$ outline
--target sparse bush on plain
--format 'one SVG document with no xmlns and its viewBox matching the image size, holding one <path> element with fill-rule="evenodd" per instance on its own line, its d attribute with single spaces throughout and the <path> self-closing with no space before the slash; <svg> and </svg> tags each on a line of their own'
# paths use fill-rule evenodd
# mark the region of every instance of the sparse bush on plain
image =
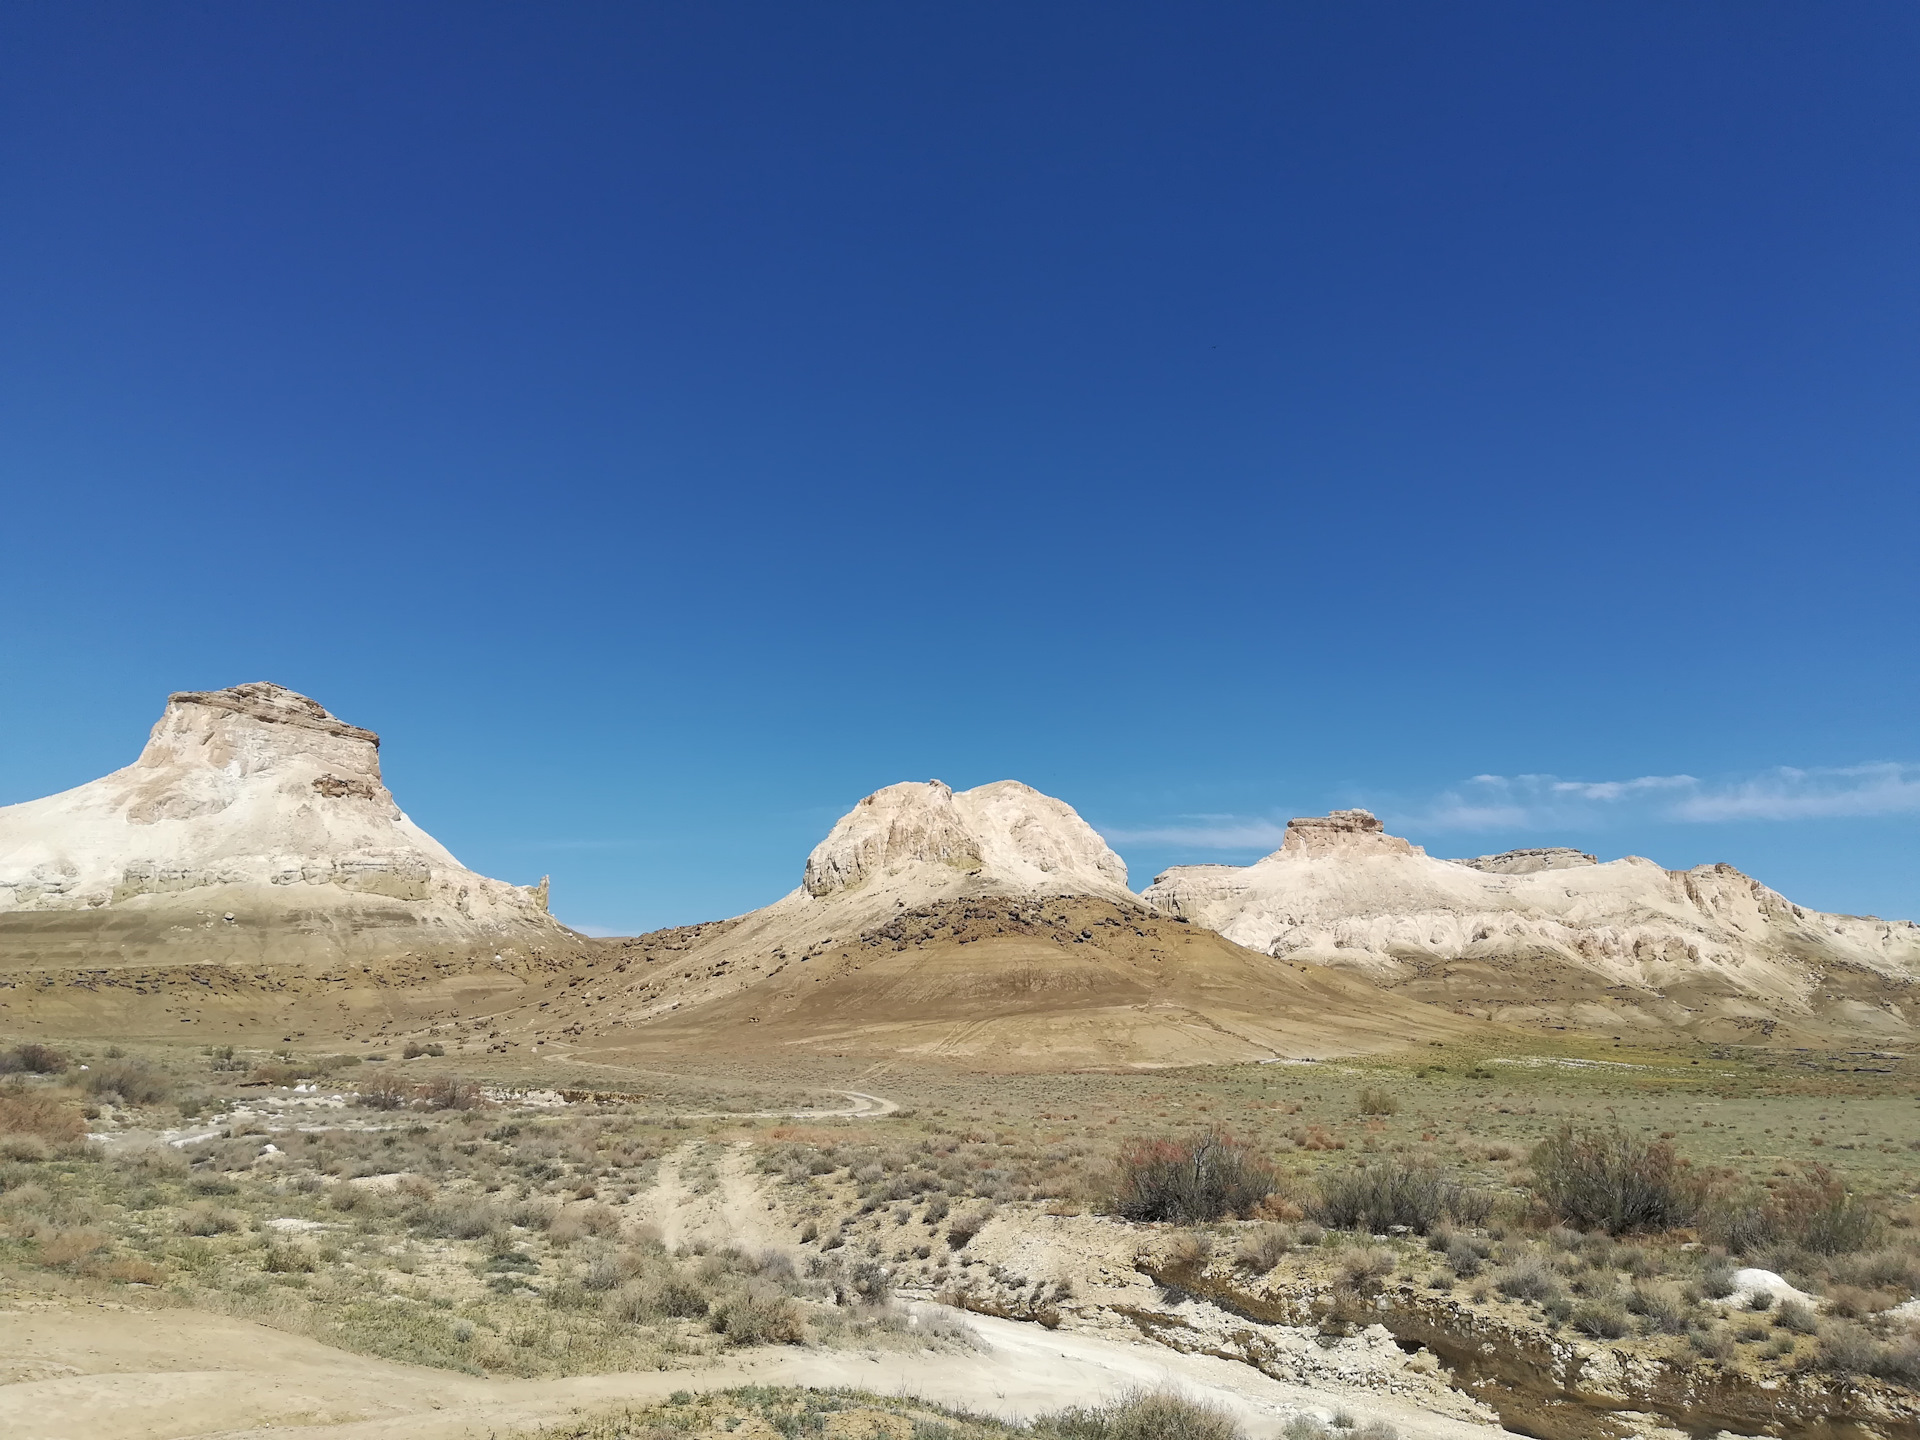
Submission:
<svg viewBox="0 0 1920 1440">
<path fill-rule="evenodd" d="M 1243 1432 L 1229 1414 L 1216 1405 L 1168 1390 L 1130 1391 L 1104 1406 L 1069 1409 L 1037 1419 L 1032 1429 L 1040 1436 L 1057 1436 L 1064 1440 L 1244 1440 Z"/>
<path fill-rule="evenodd" d="M 486 1104 L 479 1085 L 456 1077 L 439 1077 L 429 1082 L 420 1089 L 421 1101 L 433 1110 L 469 1110 L 478 1108 Z"/>
<path fill-rule="evenodd" d="M 412 1215 L 412 1227 L 421 1235 L 432 1238 L 479 1239 L 501 1228 L 501 1217 L 493 1205 L 483 1199 L 467 1198 L 422 1206 Z"/>
<path fill-rule="evenodd" d="M 991 1221 L 994 1211 L 991 1205 L 977 1208 L 953 1217 L 948 1227 L 947 1238 L 949 1246 L 956 1250 L 964 1248 Z"/>
<path fill-rule="evenodd" d="M 785 1291 L 767 1281 L 750 1278 L 731 1286 L 712 1302 L 709 1312 L 709 1326 L 731 1345 L 778 1344 L 799 1344 L 805 1342 L 804 1327 L 799 1307 Z"/>
<path fill-rule="evenodd" d="M 63 1145 L 79 1141 L 86 1133 L 85 1120 L 79 1109 L 57 1096 L 28 1089 L 15 1090 L 0 1091 L 0 1137 L 30 1137 L 49 1145 Z"/>
<path fill-rule="evenodd" d="M 388 1111 L 407 1107 L 411 1102 L 413 1095 L 411 1087 L 396 1074 L 383 1072 L 376 1075 L 358 1090 L 358 1103 L 369 1108 Z"/>
<path fill-rule="evenodd" d="M 1666 1140 L 1644 1140 L 1621 1127 L 1576 1127 L 1569 1125 L 1535 1147 L 1531 1157 L 1534 1190 L 1549 1212 L 1570 1224 L 1615 1235 L 1669 1229 L 1690 1223 L 1700 1207 L 1703 1187 Z"/>
<path fill-rule="evenodd" d="M 1456 1235 L 1448 1243 L 1445 1254 L 1448 1265 L 1459 1278 L 1470 1279 L 1479 1274 L 1484 1267 L 1487 1256 L 1486 1248 L 1480 1243 L 1467 1236 Z"/>
<path fill-rule="evenodd" d="M 1774 1325 L 1796 1334 L 1813 1335 L 1819 1332 L 1819 1317 L 1810 1306 L 1801 1301 L 1787 1300 L 1774 1311 Z"/>
<path fill-rule="evenodd" d="M 1611 1300 L 1586 1300 L 1574 1306 L 1570 1313 L 1568 1323 L 1576 1330 L 1595 1339 L 1620 1339 L 1629 1333 L 1631 1324 L 1627 1311 L 1619 1302 Z"/>
<path fill-rule="evenodd" d="M 1258 1275 L 1270 1273 L 1293 1248 L 1293 1235 L 1288 1226 L 1277 1224 L 1261 1224 L 1240 1239 L 1235 1255 L 1236 1266 Z"/>
<path fill-rule="evenodd" d="M 186 1235 L 205 1238 L 234 1232 L 242 1228 L 244 1222 L 240 1214 L 205 1201 L 188 1206 L 183 1214 L 180 1223 L 181 1232 Z"/>
<path fill-rule="evenodd" d="M 1366 1292 L 1377 1288 L 1378 1282 L 1391 1275 L 1396 1267 L 1396 1257 L 1390 1249 L 1382 1246 L 1368 1246 L 1350 1249 L 1341 1255 L 1337 1272 L 1340 1284 L 1347 1289 Z"/>
<path fill-rule="evenodd" d="M 1383 1160 L 1320 1178 L 1309 1212 L 1316 1221 L 1335 1229 L 1382 1233 L 1394 1226 L 1404 1226 L 1415 1233 L 1425 1234 L 1446 1218 L 1472 1224 L 1484 1219 L 1490 1204 L 1484 1193 L 1459 1184 L 1434 1168 L 1395 1160 Z"/>
<path fill-rule="evenodd" d="M 39 1042 L 22 1042 L 0 1053 L 0 1074 L 20 1074 L 51 1075 L 65 1073 L 70 1062 L 65 1054 Z"/>
<path fill-rule="evenodd" d="M 1878 1242 L 1885 1228 L 1881 1217 L 1863 1201 L 1828 1166 L 1808 1164 L 1799 1175 L 1758 1197 L 1748 1196 L 1708 1208 L 1704 1217 L 1706 1230 L 1737 1255 L 1786 1246 L 1829 1257 L 1869 1249 Z"/>
<path fill-rule="evenodd" d="M 1358 1100 L 1358 1109 L 1360 1114 L 1368 1116 L 1390 1116 L 1398 1113 L 1400 1103 L 1398 1097 L 1387 1089 L 1370 1087 L 1362 1090 Z"/>
<path fill-rule="evenodd" d="M 124 1103 L 134 1105 L 154 1104 L 166 1097 L 172 1088 L 172 1080 L 166 1073 L 151 1065 L 137 1059 L 121 1058 L 107 1061 L 82 1076 L 81 1087 L 89 1093 L 103 1098 L 117 1097 Z"/>
<path fill-rule="evenodd" d="M 1214 1130 L 1188 1140 L 1132 1140 L 1122 1147 L 1117 1165 L 1112 1209 L 1128 1221 L 1210 1222 L 1248 1211 L 1274 1192 L 1276 1176 L 1271 1164 L 1223 1130 Z"/>
<path fill-rule="evenodd" d="M 1559 1276 L 1537 1256 L 1529 1254 L 1521 1256 L 1498 1272 L 1494 1281 L 1496 1289 L 1508 1297 L 1543 1304 L 1561 1296 L 1563 1292 Z"/>
<path fill-rule="evenodd" d="M 1629 1312 L 1641 1317 L 1646 1328 L 1651 1331 L 1668 1334 L 1680 1334 L 1686 1330 L 1691 1308 L 1676 1286 L 1639 1283 L 1629 1294 L 1625 1303 Z"/>
<path fill-rule="evenodd" d="M 1868 1376 L 1904 1385 L 1920 1385 L 1920 1343 L 1909 1336 L 1890 1343 L 1881 1341 L 1857 1324 L 1839 1322 L 1821 1326 L 1819 1360 L 1821 1368 L 1842 1376 Z"/>
</svg>

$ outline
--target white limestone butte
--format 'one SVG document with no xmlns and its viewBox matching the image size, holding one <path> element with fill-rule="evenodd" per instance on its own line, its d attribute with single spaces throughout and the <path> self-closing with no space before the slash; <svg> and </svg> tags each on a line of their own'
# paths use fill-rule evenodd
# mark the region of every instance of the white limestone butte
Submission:
<svg viewBox="0 0 1920 1440">
<path fill-rule="evenodd" d="M 1713 1021 L 1728 1037 L 1818 1015 L 1835 1027 L 1869 1035 L 1902 1033 L 1920 1018 L 1912 989 L 1920 977 L 1920 926 L 1806 910 L 1726 864 L 1673 872 L 1639 856 L 1601 863 L 1580 851 L 1548 848 L 1460 860 L 1438 859 L 1386 831 L 1367 811 L 1290 821 L 1281 849 L 1248 866 L 1200 865 L 1168 869 L 1144 893 L 1151 904 L 1272 956 L 1347 966 L 1432 998 L 1478 996 L 1473 1007 L 1495 1019 L 1555 1018 L 1574 1027 L 1604 1028 L 1615 1020 L 1689 1026 Z"/>
<path fill-rule="evenodd" d="M 277 685 L 254 682 L 219 691 L 174 694 L 135 763 L 73 790 L 0 809 L 0 951 L 10 959 L 57 942 L 72 956 L 90 933 L 145 951 L 164 942 L 233 934 L 218 947 L 232 954 L 242 931 L 266 947 L 271 932 L 288 954 L 285 931 L 328 932 L 343 942 L 374 943 L 369 931 L 452 941 L 535 935 L 572 938 L 546 911 L 546 886 L 514 886 L 470 871 L 401 811 L 381 780 L 377 736 L 341 721 L 311 699 Z"/>
<path fill-rule="evenodd" d="M 864 798 L 834 826 L 807 859 L 801 891 L 816 901 L 872 890 L 913 903 L 964 890 L 991 893 L 1095 894 L 1132 901 L 1125 864 L 1068 804 L 1009 779 L 957 793 L 938 780 L 891 785 Z"/>
<path fill-rule="evenodd" d="M 716 933 L 701 954 L 715 964 L 727 957 L 798 954 L 855 937 L 902 911 L 972 897 L 1091 896 L 1141 911 L 1147 907 L 1127 887 L 1126 865 L 1070 806 L 1015 780 L 1002 780 L 957 793 L 938 779 L 890 785 L 860 800 L 809 854 L 799 887 L 759 911 L 703 928 Z M 729 986 L 722 983 L 677 990 L 669 1003 L 686 1005 Z"/>
</svg>

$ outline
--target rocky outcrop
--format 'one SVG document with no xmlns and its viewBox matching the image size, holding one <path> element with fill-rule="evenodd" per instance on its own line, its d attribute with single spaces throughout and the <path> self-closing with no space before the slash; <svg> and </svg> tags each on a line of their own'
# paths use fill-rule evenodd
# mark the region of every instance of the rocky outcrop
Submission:
<svg viewBox="0 0 1920 1440">
<path fill-rule="evenodd" d="M 939 890 L 960 876 L 979 894 L 1031 890 L 1049 893 L 1126 893 L 1126 865 L 1069 806 L 1017 781 L 1000 781 L 957 794 L 939 780 L 891 785 L 864 798 L 838 823 L 807 859 L 802 889 L 816 900 L 856 890 L 870 882 L 903 881 L 911 886 Z"/>
<path fill-rule="evenodd" d="M 1367 810 L 1352 809 L 1334 811 L 1323 817 L 1298 817 L 1289 821 L 1283 839 L 1281 853 L 1294 856 L 1329 855 L 1424 855 L 1426 851 L 1402 838 L 1386 834 L 1382 823 Z"/>
<path fill-rule="evenodd" d="M 1595 855 L 1569 848 L 1555 847 L 1513 850 L 1494 855 L 1454 859 L 1451 863 L 1494 874 L 1531 874 L 1543 871 L 1575 868 L 1599 863 Z"/>
<path fill-rule="evenodd" d="M 1903 1033 L 1920 1021 L 1920 926 L 1808 911 L 1728 865 L 1671 871 L 1638 856 L 1602 863 L 1575 849 L 1527 850 L 1463 861 L 1442 860 L 1390 835 L 1366 812 L 1337 812 L 1328 818 L 1292 821 L 1281 849 L 1246 867 L 1196 866 L 1167 870 L 1144 893 L 1152 904 L 1273 956 L 1356 967 L 1389 984 L 1418 983 L 1425 998 L 1445 998 L 1490 1018 L 1618 1030 L 1621 1024 L 1720 1024 L 1725 1034 L 1770 1034 L 1780 1019 L 1824 1014 L 1832 1026 L 1858 1033 Z"/>
<path fill-rule="evenodd" d="M 485 935 L 525 929 L 565 934 L 546 913 L 544 888 L 511 885 L 473 873 L 401 811 L 381 778 L 378 736 L 334 717 L 315 701 L 276 684 L 251 683 L 220 691 L 174 694 L 135 763 L 100 779 L 54 796 L 0 808 L 0 918 L 55 912 L 210 911 L 256 929 L 300 915 L 346 934 L 367 926 L 419 926 L 448 935 Z"/>
</svg>

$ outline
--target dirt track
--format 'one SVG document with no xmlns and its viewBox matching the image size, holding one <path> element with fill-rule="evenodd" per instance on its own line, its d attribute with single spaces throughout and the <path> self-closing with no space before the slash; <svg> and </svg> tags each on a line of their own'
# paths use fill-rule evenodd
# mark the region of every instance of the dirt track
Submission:
<svg viewBox="0 0 1920 1440">
<path fill-rule="evenodd" d="M 1010 1417 L 1102 1399 L 1130 1386 L 1172 1385 L 1217 1400 L 1235 1412 L 1256 1440 L 1277 1434 L 1289 1417 L 1308 1409 L 1329 1415 L 1337 1405 L 1389 1421 L 1411 1440 L 1488 1440 L 1504 1432 L 1429 1414 L 1401 1401 L 1319 1393 L 1275 1382 L 1242 1364 L 983 1317 L 971 1317 L 985 1348 L 975 1354 L 762 1350 L 698 1370 L 616 1374 L 541 1381 L 481 1379 L 353 1355 L 244 1321 L 193 1311 L 137 1311 L 81 1308 L 0 1313 L 0 1375 L 0 1432 L 13 1440 L 251 1440 L 255 1437 L 336 1437 L 340 1440 L 462 1440 L 557 1420 L 576 1410 L 742 1383 L 858 1386 L 884 1393 L 904 1393 Z"/>
</svg>

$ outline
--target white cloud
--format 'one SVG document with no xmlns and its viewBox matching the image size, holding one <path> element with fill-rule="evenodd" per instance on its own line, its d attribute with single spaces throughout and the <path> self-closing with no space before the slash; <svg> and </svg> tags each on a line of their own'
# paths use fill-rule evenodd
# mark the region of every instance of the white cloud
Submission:
<svg viewBox="0 0 1920 1440">
<path fill-rule="evenodd" d="M 1670 818 L 1702 823 L 1748 820 L 1789 820 L 1881 816 L 1920 813 L 1920 766 L 1887 762 L 1855 766 L 1804 770 L 1784 766 L 1751 779 L 1691 795 L 1671 808 Z"/>
<path fill-rule="evenodd" d="M 1920 764 L 1878 762 L 1853 766 L 1803 769 L 1781 767 L 1752 776 L 1705 780 L 1687 774 L 1647 775 L 1621 780 L 1566 779 L 1553 774 L 1475 775 L 1457 787 L 1412 803 L 1362 797 L 1341 802 L 1375 810 L 1392 833 L 1419 838 L 1432 834 L 1506 831 L 1539 834 L 1626 823 L 1717 824 L 1920 814 Z M 1285 836 L 1284 821 L 1267 816 L 1189 815 L 1165 825 L 1105 830 L 1109 841 L 1206 850 L 1271 852 Z"/>
<path fill-rule="evenodd" d="M 1581 782 L 1575 781 L 1553 781 L 1551 789 L 1557 793 L 1577 795 L 1590 800 L 1607 801 L 1619 800 L 1642 792 L 1699 786 L 1700 781 L 1688 775 L 1646 776 L 1624 781 Z"/>
<path fill-rule="evenodd" d="M 1392 816 L 1393 822 L 1415 829 L 1460 830 L 1511 828 L 1539 829 L 1631 819 L 1700 824 L 1920 814 L 1920 766 L 1889 761 L 1854 766 L 1807 769 L 1781 767 L 1752 776 L 1709 781 L 1688 775 L 1653 775 L 1615 781 L 1565 780 L 1553 775 L 1473 776 L 1464 792 L 1444 792 L 1427 806 Z"/>
</svg>

